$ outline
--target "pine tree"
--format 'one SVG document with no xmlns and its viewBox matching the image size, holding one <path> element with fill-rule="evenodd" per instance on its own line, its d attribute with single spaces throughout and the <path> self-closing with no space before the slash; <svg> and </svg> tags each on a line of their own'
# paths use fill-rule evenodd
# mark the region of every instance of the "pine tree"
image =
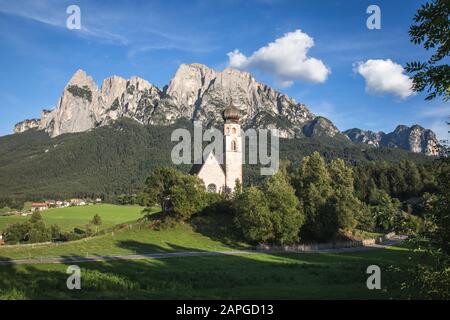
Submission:
<svg viewBox="0 0 450 320">
<path fill-rule="evenodd" d="M 333 215 L 330 211 L 330 199 L 333 193 L 330 177 L 324 160 L 317 151 L 311 155 L 304 158 L 300 166 L 297 177 L 294 180 L 294 185 L 296 189 L 296 193 L 300 201 L 304 211 L 305 217 L 305 223 L 302 228 L 300 236 L 309 239 L 322 239 L 329 233 L 326 229 L 334 226 L 336 221 L 333 221 Z"/>
<path fill-rule="evenodd" d="M 362 210 L 362 205 L 355 195 L 354 190 L 354 182 L 352 169 L 346 165 L 342 159 L 336 159 L 338 160 L 333 160 L 329 166 L 329 171 L 332 182 L 332 186 L 334 190 L 334 195 L 335 211 L 337 216 L 338 226 L 340 229 L 351 230 L 355 227 L 357 222 L 355 217 L 361 215 L 360 211 Z"/>
</svg>

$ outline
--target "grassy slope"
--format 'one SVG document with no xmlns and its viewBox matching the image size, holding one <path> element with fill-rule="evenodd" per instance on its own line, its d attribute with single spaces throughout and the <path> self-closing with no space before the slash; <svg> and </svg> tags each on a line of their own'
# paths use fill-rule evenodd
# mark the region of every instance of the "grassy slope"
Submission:
<svg viewBox="0 0 450 320">
<path fill-rule="evenodd" d="M 0 299 L 77 298 L 217 298 L 355 298 L 402 298 L 405 294 L 399 289 L 405 275 L 393 273 L 390 266 L 414 266 L 420 257 L 404 248 L 390 248 L 359 253 L 321 254 L 262 254 L 230 256 L 173 258 L 160 260 L 154 259 L 135 261 L 93 262 L 79 264 L 82 269 L 82 291 L 71 291 L 66 289 L 66 265 L 0 266 Z M 146 224 L 93 238 L 64 244 L 14 248 L 0 247 L 0 260 L 46 256 L 110 255 L 159 252 L 228 250 L 241 244 L 229 238 L 226 219 L 202 217 L 191 224 L 184 223 L 158 231 L 149 228 Z M 383 290 L 371 291 L 365 287 L 367 276 L 365 269 L 372 264 L 378 265 L 383 269 L 382 280 Z"/>
<path fill-rule="evenodd" d="M 218 240 L 214 240 L 209 237 L 194 231 L 191 225 L 187 224 L 179 224 L 177 226 L 159 231 L 152 230 L 144 226 L 108 233 L 104 235 L 88 239 L 59 244 L 45 245 L 32 247 L 28 246 L 24 247 L 0 247 L 0 259 L 5 258 L 17 259 L 26 258 L 54 257 L 59 256 L 129 255 L 127 254 L 184 251 L 186 247 L 195 251 L 202 250 L 212 251 L 215 250 L 230 250 L 231 247 Z"/>
<path fill-rule="evenodd" d="M 93 217 L 96 214 L 100 215 L 102 222 L 100 229 L 108 228 L 123 222 L 135 221 L 139 218 L 143 217 L 142 207 L 138 206 L 120 206 L 105 204 L 100 205 L 64 208 L 58 209 L 52 209 L 42 212 L 43 218 L 47 225 L 56 224 L 60 226 L 63 231 L 72 231 L 74 227 L 84 229 L 86 225 Z M 14 216 L 0 216 L 0 230 L 3 230 L 7 225 L 19 222 L 24 222 L 30 219 L 30 217 Z"/>
</svg>

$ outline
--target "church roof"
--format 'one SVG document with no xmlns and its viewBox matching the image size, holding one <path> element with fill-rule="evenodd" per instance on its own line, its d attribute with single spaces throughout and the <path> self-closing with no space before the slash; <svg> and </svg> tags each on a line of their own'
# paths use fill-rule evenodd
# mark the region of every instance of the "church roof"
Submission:
<svg viewBox="0 0 450 320">
<path fill-rule="evenodd" d="M 202 164 L 193 164 L 189 172 L 190 175 L 198 175 L 202 168 L 205 163 L 205 162 L 200 163 Z M 225 170 L 225 164 L 220 164 L 219 162 L 219 165 L 223 172 L 223 173 L 227 172 Z M 209 156 L 209 154 L 207 158 L 208 160 Z"/>
<path fill-rule="evenodd" d="M 226 122 L 230 121 L 231 122 L 238 122 L 240 118 L 240 110 L 236 107 L 233 105 L 231 105 L 224 109 L 223 113 L 223 117 Z"/>
</svg>

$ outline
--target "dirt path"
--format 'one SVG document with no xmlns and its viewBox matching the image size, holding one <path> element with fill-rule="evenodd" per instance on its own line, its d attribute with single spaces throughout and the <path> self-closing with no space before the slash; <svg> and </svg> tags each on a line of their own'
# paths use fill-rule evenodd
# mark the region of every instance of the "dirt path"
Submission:
<svg viewBox="0 0 450 320">
<path fill-rule="evenodd" d="M 31 259 L 5 260 L 0 261 L 0 266 L 5 265 L 22 265 L 45 264 L 69 264 L 89 262 L 110 261 L 142 260 L 147 259 L 162 259 L 180 257 L 195 257 L 208 256 L 231 255 L 251 254 L 280 252 L 287 253 L 286 251 L 233 250 L 231 251 L 188 251 L 182 252 L 160 253 L 126 255 L 107 256 L 71 257 L 63 257 Z M 317 253 L 336 253 L 357 252 L 378 249 L 382 249 L 399 243 L 403 240 L 400 238 L 394 238 L 396 239 L 388 240 L 381 244 L 376 244 L 359 247 L 315 250 L 296 252 L 300 254 Z"/>
</svg>

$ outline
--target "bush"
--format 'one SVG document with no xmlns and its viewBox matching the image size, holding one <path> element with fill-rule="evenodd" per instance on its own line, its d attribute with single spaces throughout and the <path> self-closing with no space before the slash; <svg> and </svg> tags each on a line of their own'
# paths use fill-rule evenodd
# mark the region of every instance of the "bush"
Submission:
<svg viewBox="0 0 450 320">
<path fill-rule="evenodd" d="M 54 240 L 59 240 L 61 236 L 60 230 L 58 226 L 53 225 L 47 228 L 39 212 L 35 212 L 28 222 L 21 223 L 17 223 L 10 226 L 4 231 L 5 237 L 5 242 L 9 244 L 30 243 L 35 243 L 46 242 Z"/>
<path fill-rule="evenodd" d="M 92 102 L 92 93 L 91 91 L 86 85 L 82 87 L 80 87 L 76 85 L 71 85 L 66 89 L 75 97 L 80 97 L 91 102 Z"/>
<path fill-rule="evenodd" d="M 65 233 L 61 233 L 59 239 L 57 240 L 66 242 L 68 241 L 72 241 L 79 240 L 85 237 L 85 233 L 82 234 L 73 232 L 63 232 Z"/>
</svg>

